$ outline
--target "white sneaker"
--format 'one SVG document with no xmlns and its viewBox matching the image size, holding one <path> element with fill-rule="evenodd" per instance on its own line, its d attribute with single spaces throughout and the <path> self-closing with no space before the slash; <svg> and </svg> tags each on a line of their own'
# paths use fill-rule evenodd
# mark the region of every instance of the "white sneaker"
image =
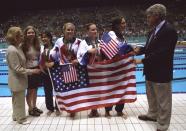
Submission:
<svg viewBox="0 0 186 131">
<path fill-rule="evenodd" d="M 26 125 L 32 123 L 30 121 L 26 120 L 27 121 L 19 122 L 18 121 L 19 124 Z"/>
</svg>

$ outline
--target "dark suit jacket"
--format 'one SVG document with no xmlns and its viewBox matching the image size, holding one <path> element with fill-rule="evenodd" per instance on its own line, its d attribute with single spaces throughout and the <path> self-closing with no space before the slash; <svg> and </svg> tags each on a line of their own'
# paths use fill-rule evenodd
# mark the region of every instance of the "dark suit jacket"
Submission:
<svg viewBox="0 0 186 131">
<path fill-rule="evenodd" d="M 145 58 L 141 61 L 144 65 L 144 74 L 147 80 L 159 83 L 165 83 L 170 82 L 173 78 L 173 59 L 175 46 L 177 42 L 177 33 L 175 29 L 167 22 L 166 21 L 163 25 L 152 40 L 151 40 L 149 44 L 142 48 L 141 53 L 141 54 L 145 54 Z M 148 43 L 148 40 L 151 35 L 151 33 L 149 33 L 147 41 Z"/>
</svg>

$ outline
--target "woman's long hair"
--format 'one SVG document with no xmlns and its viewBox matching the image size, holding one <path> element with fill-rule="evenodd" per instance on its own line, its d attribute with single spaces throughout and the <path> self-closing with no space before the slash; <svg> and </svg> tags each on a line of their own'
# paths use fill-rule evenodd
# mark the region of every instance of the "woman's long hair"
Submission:
<svg viewBox="0 0 186 131">
<path fill-rule="evenodd" d="M 120 29 L 120 25 L 122 21 L 123 18 L 125 18 L 120 16 L 112 20 L 112 29 L 115 33 L 117 37 L 123 41 L 124 39 L 122 32 Z"/>
<path fill-rule="evenodd" d="M 36 51 L 40 52 L 40 45 L 37 31 L 36 30 L 33 26 L 27 26 L 25 30 L 24 31 L 23 36 L 24 34 L 24 38 L 22 46 L 22 48 L 25 55 L 26 53 L 29 49 L 29 44 L 33 44 L 33 46 L 36 50 Z M 34 43 L 30 43 L 30 39 L 27 37 L 27 33 L 29 29 L 33 29 L 34 33 L 35 31 L 35 36 L 33 42 Z"/>
</svg>

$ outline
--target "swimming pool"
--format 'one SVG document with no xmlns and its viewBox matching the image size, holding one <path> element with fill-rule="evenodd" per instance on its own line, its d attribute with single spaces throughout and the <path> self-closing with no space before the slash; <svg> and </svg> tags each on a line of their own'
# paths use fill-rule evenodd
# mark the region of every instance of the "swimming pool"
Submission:
<svg viewBox="0 0 186 131">
<path fill-rule="evenodd" d="M 179 92 L 185 93 L 186 91 L 186 46 L 178 46 L 180 47 L 176 47 L 175 51 L 174 60 L 174 67 L 173 74 L 174 78 L 173 83 L 173 92 L 176 93 L 181 93 Z M 10 96 L 11 94 L 9 89 L 7 85 L 8 77 L 8 68 L 5 59 L 6 50 L 4 49 L 0 49 L 0 89 L 1 87 L 0 96 Z M 136 68 L 136 75 L 137 89 L 137 93 L 140 94 L 144 94 L 145 92 L 145 82 L 143 74 L 143 67 L 142 65 L 138 65 Z M 39 88 L 38 93 L 39 96 L 43 96 L 44 94 L 43 87 Z M 142 56 L 137 56 L 137 58 L 140 58 L 144 56 Z"/>
</svg>

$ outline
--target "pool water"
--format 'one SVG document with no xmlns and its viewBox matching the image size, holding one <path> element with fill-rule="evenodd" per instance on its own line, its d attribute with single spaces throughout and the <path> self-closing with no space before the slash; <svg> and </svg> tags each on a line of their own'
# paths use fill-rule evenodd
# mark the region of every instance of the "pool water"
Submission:
<svg viewBox="0 0 186 131">
<path fill-rule="evenodd" d="M 173 73 L 174 79 L 172 82 L 172 89 L 173 93 L 181 93 L 179 92 L 185 93 L 186 91 L 186 47 L 177 47 L 175 51 L 174 60 L 174 68 Z M 8 68 L 5 59 L 6 50 L 0 49 L 0 89 L 1 87 L 0 96 L 10 96 L 11 94 L 7 84 L 8 78 Z M 142 65 L 137 65 L 136 70 L 136 77 L 137 89 L 137 93 L 140 94 L 146 93 L 145 90 L 145 82 L 143 74 L 143 65 L 141 64 Z M 38 95 L 40 96 L 44 96 L 44 94 L 43 87 L 42 87 L 38 89 Z M 141 58 L 145 56 L 143 56 L 136 56 L 136 58 Z"/>
</svg>

